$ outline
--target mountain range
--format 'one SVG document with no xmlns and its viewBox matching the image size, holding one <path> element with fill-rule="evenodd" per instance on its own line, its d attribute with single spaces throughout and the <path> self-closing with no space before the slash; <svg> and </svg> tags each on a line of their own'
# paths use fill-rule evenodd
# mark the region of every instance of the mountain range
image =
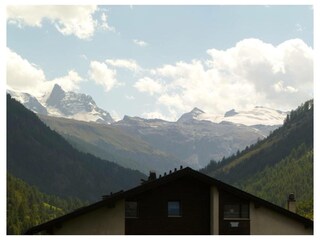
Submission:
<svg viewBox="0 0 320 240">
<path fill-rule="evenodd" d="M 28 93 L 21 92 L 11 89 L 7 91 L 11 96 L 20 102 L 26 107 L 34 112 L 39 114 L 72 119 L 81 121 L 102 123 L 109 124 L 114 123 L 115 121 L 108 112 L 98 107 L 97 105 L 91 96 L 81 93 L 77 93 L 70 91 L 66 92 L 57 84 L 55 84 L 51 92 L 46 94 L 39 98 L 37 98 Z M 282 125 L 283 122 L 288 112 L 282 111 L 260 106 L 256 106 L 252 110 L 246 111 L 237 111 L 234 109 L 227 111 L 224 115 L 220 115 L 207 113 L 196 107 L 190 112 L 184 114 L 179 118 L 177 122 L 184 123 L 191 123 L 194 121 L 208 121 L 214 123 L 222 123 L 224 122 L 238 124 L 249 126 L 263 125 L 267 126 Z M 128 117 L 126 115 L 123 120 Z"/>
<path fill-rule="evenodd" d="M 114 121 L 108 112 L 98 107 L 90 95 L 72 92 L 65 92 L 57 83 L 50 93 L 38 99 L 29 94 L 10 91 L 9 93 L 31 110 L 39 114 L 40 118 L 50 127 L 65 137 L 78 150 L 92 154 L 103 159 L 107 158 L 125 167 L 139 170 L 146 173 L 151 169 L 156 169 L 161 172 L 169 170 L 180 165 L 188 166 L 198 169 L 207 165 L 210 160 L 218 160 L 231 155 L 265 137 L 283 123 L 287 113 L 263 107 L 256 107 L 250 111 L 239 111 L 231 110 L 220 116 L 206 113 L 199 108 L 195 108 L 191 111 L 182 115 L 175 123 L 159 119 L 147 119 L 136 117 L 125 116 L 119 121 Z"/>
</svg>

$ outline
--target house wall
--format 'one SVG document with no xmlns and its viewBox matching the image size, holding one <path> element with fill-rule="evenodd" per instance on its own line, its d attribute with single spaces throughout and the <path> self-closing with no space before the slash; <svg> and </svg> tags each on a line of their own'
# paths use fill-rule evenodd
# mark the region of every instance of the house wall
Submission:
<svg viewBox="0 0 320 240">
<path fill-rule="evenodd" d="M 88 213 L 63 222 L 61 226 L 54 228 L 52 234 L 61 235 L 70 235 L 68 234 L 77 235 L 123 235 L 125 232 L 124 209 L 124 200 L 116 202 L 113 206 L 109 206 L 102 207 Z"/>
<path fill-rule="evenodd" d="M 127 201 L 137 201 L 138 205 L 138 218 L 127 218 L 125 221 L 125 234 L 148 235 L 172 235 L 177 234 L 182 235 L 186 234 L 191 235 L 201 234 L 210 235 L 210 186 L 191 177 L 184 177 L 168 184 L 166 184 L 127 199 Z M 180 217 L 168 217 L 168 201 L 180 201 L 182 216 Z"/>
<path fill-rule="evenodd" d="M 213 235 L 218 235 L 219 233 L 219 194 L 218 189 L 214 186 L 212 186 L 210 190 L 210 234 Z"/>
<path fill-rule="evenodd" d="M 252 235 L 299 235 L 303 234 L 304 235 L 313 234 L 313 230 L 309 228 L 305 228 L 304 224 L 301 223 L 282 214 L 266 208 L 262 206 L 255 207 L 254 203 L 250 203 L 250 227 Z"/>
</svg>

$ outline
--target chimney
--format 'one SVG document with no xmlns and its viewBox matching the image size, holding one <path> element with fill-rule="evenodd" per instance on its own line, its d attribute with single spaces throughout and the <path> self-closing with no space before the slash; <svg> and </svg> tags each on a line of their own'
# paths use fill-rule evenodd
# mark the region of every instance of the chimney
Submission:
<svg viewBox="0 0 320 240">
<path fill-rule="evenodd" d="M 293 193 L 290 193 L 288 197 L 287 204 L 287 209 L 292 212 L 296 213 L 296 202 L 295 197 Z"/>
<path fill-rule="evenodd" d="M 149 175 L 148 181 L 156 180 L 156 172 L 155 171 L 151 171 L 150 170 Z"/>
</svg>

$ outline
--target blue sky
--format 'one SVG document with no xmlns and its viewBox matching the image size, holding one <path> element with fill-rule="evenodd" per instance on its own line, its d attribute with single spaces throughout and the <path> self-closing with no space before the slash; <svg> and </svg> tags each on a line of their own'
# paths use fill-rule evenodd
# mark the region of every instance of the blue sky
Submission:
<svg viewBox="0 0 320 240">
<path fill-rule="evenodd" d="M 19 6 L 7 6 L 7 83 L 8 87 L 40 96 L 51 89 L 54 83 L 60 83 L 65 90 L 80 92 L 91 95 L 99 106 L 110 112 L 117 119 L 126 115 L 175 120 L 183 113 L 189 111 L 194 107 L 198 107 L 209 113 L 221 114 L 233 108 L 243 110 L 259 105 L 285 110 L 296 108 L 301 103 L 313 97 L 313 8 L 309 6 L 231 6 L 219 6 L 45 6 L 41 7 Z M 15 69 L 21 69 L 20 74 Z"/>
</svg>

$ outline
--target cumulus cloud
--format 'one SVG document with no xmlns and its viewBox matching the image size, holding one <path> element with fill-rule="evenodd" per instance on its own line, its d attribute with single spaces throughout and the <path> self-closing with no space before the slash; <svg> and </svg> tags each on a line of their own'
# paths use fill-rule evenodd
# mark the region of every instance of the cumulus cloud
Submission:
<svg viewBox="0 0 320 240">
<path fill-rule="evenodd" d="M 97 84 L 103 86 L 104 90 L 107 92 L 111 90 L 113 88 L 120 84 L 117 80 L 116 77 L 116 71 L 112 69 L 108 68 L 107 64 L 103 62 L 93 61 L 91 61 L 90 66 L 89 75 L 92 80 Z"/>
<path fill-rule="evenodd" d="M 64 90 L 69 91 L 77 90 L 79 87 L 79 83 L 83 80 L 76 71 L 70 70 L 67 75 L 62 77 L 49 80 L 46 77 L 42 69 L 38 66 L 21 57 L 20 55 L 7 48 L 7 85 L 11 88 L 15 90 L 29 93 L 35 96 L 41 96 L 46 92 L 52 89 L 55 83 L 59 84 Z"/>
<path fill-rule="evenodd" d="M 141 71 L 141 67 L 137 64 L 135 60 L 129 59 L 108 59 L 107 58 L 106 63 L 112 66 L 120 68 L 124 68 L 132 71 L 135 72 Z"/>
<path fill-rule="evenodd" d="M 125 97 L 126 99 L 132 101 L 130 100 L 135 100 L 135 97 L 130 95 L 125 95 Z"/>
<path fill-rule="evenodd" d="M 296 107 L 301 103 L 313 97 L 313 50 L 305 44 L 302 40 L 294 39 L 284 42 L 278 46 L 274 46 L 257 39 L 244 39 L 231 48 L 225 50 L 211 49 L 207 51 L 209 58 L 204 61 L 194 60 L 190 62 L 179 62 L 151 70 L 150 72 L 155 78 L 163 80 L 166 84 L 165 88 L 162 87 L 157 97 L 158 104 L 167 107 L 173 114 L 186 112 L 197 106 L 208 112 L 221 114 L 227 110 L 234 108 L 244 110 L 259 105 L 271 107 L 278 109 L 288 110 Z"/>
<path fill-rule="evenodd" d="M 148 45 L 148 43 L 144 41 L 136 39 L 135 40 L 134 38 L 133 43 L 141 47 L 144 47 Z"/>
<path fill-rule="evenodd" d="M 31 92 L 38 92 L 41 84 L 47 80 L 44 73 L 39 67 L 25 59 L 24 60 L 21 56 L 7 48 L 7 85 L 14 89 L 19 90 L 23 90 Z"/>
<path fill-rule="evenodd" d="M 64 35 L 74 35 L 81 39 L 88 39 L 92 37 L 97 27 L 101 26 L 100 27 L 105 30 L 110 31 L 115 29 L 108 25 L 107 19 L 107 15 L 104 13 L 102 14 L 100 23 L 99 21 L 93 18 L 93 14 L 98 10 L 97 6 L 93 5 L 82 5 L 76 6 L 72 5 L 52 5 L 48 6 L 44 5 L 42 6 L 12 5 L 7 7 L 7 14 L 8 22 L 14 24 L 18 25 L 20 27 L 27 26 L 38 27 L 42 27 L 43 22 L 45 19 L 49 20 L 53 24 L 54 24 L 57 30 Z"/>
<path fill-rule="evenodd" d="M 139 79 L 134 85 L 134 86 L 138 91 L 142 92 L 146 92 L 150 94 L 150 95 L 154 95 L 155 93 L 159 93 L 163 90 L 163 86 L 158 82 L 157 81 L 152 79 L 148 77 L 146 77 Z"/>
<path fill-rule="evenodd" d="M 111 109 L 110 114 L 113 120 L 114 119 L 116 121 L 117 121 L 121 120 L 121 116 L 120 115 L 117 111 L 113 110 L 112 111 Z"/>
<path fill-rule="evenodd" d="M 298 23 L 295 25 L 296 29 L 297 32 L 302 32 L 303 30 L 303 28 L 301 24 Z"/>
<path fill-rule="evenodd" d="M 160 111 L 153 111 L 151 112 L 146 112 L 142 113 L 142 117 L 148 119 L 167 119 L 167 116 L 163 115 Z"/>
<path fill-rule="evenodd" d="M 115 28 L 110 26 L 108 23 L 108 18 L 107 14 L 103 12 L 101 16 L 101 22 L 100 27 L 105 30 L 108 31 L 115 31 Z"/>
<path fill-rule="evenodd" d="M 58 84 L 59 85 L 66 91 L 72 91 L 79 90 L 79 83 L 84 80 L 83 79 L 75 70 L 70 70 L 67 75 L 62 77 L 56 78 L 48 82 L 47 80 L 44 85 L 48 87 L 46 88 L 51 90 L 53 88 L 54 84 Z"/>
</svg>

